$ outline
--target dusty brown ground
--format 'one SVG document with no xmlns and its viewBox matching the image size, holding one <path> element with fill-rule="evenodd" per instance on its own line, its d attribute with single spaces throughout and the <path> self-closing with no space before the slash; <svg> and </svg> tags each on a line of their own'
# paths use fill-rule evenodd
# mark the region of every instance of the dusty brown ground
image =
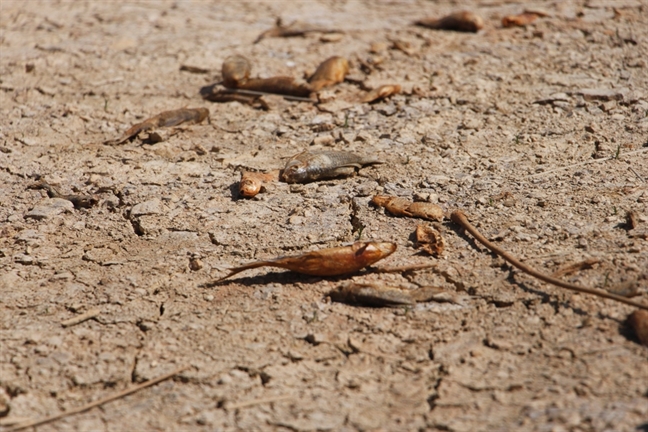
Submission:
<svg viewBox="0 0 648 432">
<path fill-rule="evenodd" d="M 572 282 L 603 288 L 638 279 L 640 301 L 647 302 L 648 244 L 624 225 L 627 210 L 637 210 L 643 230 L 648 224 L 648 3 L 644 0 L 581 0 L 533 3 L 424 1 L 218 2 L 52 2 L 1 0 L 0 11 L 0 425 L 12 418 L 34 419 L 71 409 L 187 364 L 192 367 L 172 380 L 79 415 L 43 426 L 37 430 L 445 430 L 632 431 L 648 429 L 648 353 L 624 323 L 631 307 L 554 288 L 512 269 L 448 223 L 442 226 L 448 249 L 440 260 L 419 254 L 411 241 L 418 220 L 392 217 L 367 204 L 374 193 L 384 193 L 440 203 L 445 209 L 463 208 L 486 235 L 537 268 L 550 273 L 570 263 L 599 257 L 600 265 L 564 277 Z M 361 238 L 395 241 L 400 247 L 383 265 L 437 262 L 439 271 L 422 271 L 407 279 L 399 275 L 356 275 L 352 279 L 443 286 L 458 296 L 460 304 L 428 303 L 411 308 L 373 309 L 329 302 L 325 294 L 341 282 L 263 269 L 248 271 L 219 286 L 211 283 L 231 265 L 354 241 L 353 215 L 365 227 Z M 200 99 L 199 88 L 219 80 L 222 60 L 235 52 L 251 58 L 255 77 L 287 74 L 302 78 L 330 55 L 343 55 L 352 62 L 351 81 L 332 88 L 327 106 L 274 101 L 269 112 L 238 104 L 213 104 Z M 390 163 L 363 169 L 357 177 L 295 186 L 279 183 L 253 200 L 238 199 L 235 191 L 240 168 L 274 169 L 318 138 L 317 142 L 382 158 Z M 210 108 L 212 123 L 163 131 L 166 141 L 152 145 L 137 140 L 120 146 L 102 145 L 142 119 L 182 106 Z M 434 31 L 409 25 L 414 19 L 443 15 L 464 7 L 484 16 L 487 26 L 479 35 Z M 252 45 L 257 35 L 273 26 L 276 16 L 345 31 L 340 41 L 323 42 L 321 32 L 290 39 L 271 38 Z M 66 192 L 95 193 L 101 200 L 95 208 L 77 210 L 28 186 L 43 178 Z M 501 29 L 500 18 L 526 8 L 542 8 L 551 15 L 524 29 Z M 373 105 L 356 103 L 364 88 L 400 83 L 405 93 Z M 95 319 L 65 329 L 60 322 L 98 306 L 102 313 Z M 383 58 L 383 63 L 368 74 L 359 68 L 361 60 Z M 208 68 L 207 75 L 179 71 L 181 64 Z M 409 42 L 412 53 L 390 48 L 393 41 Z M 314 132 L 320 123 L 335 125 L 332 131 Z M 386 44 L 377 54 L 368 52 L 373 42 Z M 204 263 L 199 271 L 188 268 L 192 258 Z"/>
</svg>

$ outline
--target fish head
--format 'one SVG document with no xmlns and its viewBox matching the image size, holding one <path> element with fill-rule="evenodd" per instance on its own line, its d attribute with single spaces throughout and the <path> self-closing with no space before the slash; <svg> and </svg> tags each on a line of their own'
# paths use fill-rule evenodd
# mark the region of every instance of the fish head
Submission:
<svg viewBox="0 0 648 432">
<path fill-rule="evenodd" d="M 282 179 L 287 183 L 298 183 L 305 182 L 309 180 L 309 175 L 307 163 L 302 161 L 296 160 L 290 160 L 284 169 L 282 175 Z"/>
<path fill-rule="evenodd" d="M 242 196 L 247 197 L 253 197 L 259 193 L 261 189 L 261 184 L 250 179 L 245 179 L 240 181 L 239 187 L 239 191 Z"/>
<path fill-rule="evenodd" d="M 204 119 L 209 117 L 210 113 L 209 109 L 203 108 L 199 108 L 195 111 L 198 113 L 198 117 L 196 120 L 197 123 L 199 123 L 203 121 Z"/>
<path fill-rule="evenodd" d="M 397 246 L 395 243 L 389 242 L 375 242 L 359 242 L 355 243 L 356 250 L 355 254 L 357 259 L 367 263 L 366 265 L 370 265 L 392 254 L 396 250 Z"/>
<path fill-rule="evenodd" d="M 223 63 L 222 68 L 222 76 L 225 87 L 234 88 L 247 81 L 250 75 L 251 65 L 248 59 L 240 55 L 232 55 L 234 56 L 227 57 Z"/>
</svg>

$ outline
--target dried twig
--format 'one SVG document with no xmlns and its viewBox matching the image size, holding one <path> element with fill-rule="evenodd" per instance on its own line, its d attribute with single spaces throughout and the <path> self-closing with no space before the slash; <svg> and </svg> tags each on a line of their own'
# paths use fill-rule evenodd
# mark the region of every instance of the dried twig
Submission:
<svg viewBox="0 0 648 432">
<path fill-rule="evenodd" d="M 557 270 L 551 274 L 551 277 L 556 278 L 563 276 L 588 268 L 592 268 L 593 265 L 601 262 L 601 260 L 597 258 L 590 258 L 583 261 L 571 264 L 563 267 Z"/>
<path fill-rule="evenodd" d="M 86 411 L 104 404 L 121 398 L 136 392 L 147 387 L 149 387 L 166 380 L 189 368 L 189 366 L 183 366 L 171 372 L 150 380 L 117 393 L 74 409 L 44 418 L 39 420 L 34 420 L 18 425 L 8 432 L 13 432 L 25 429 L 31 427 L 39 426 L 66 417 Z"/>
<path fill-rule="evenodd" d="M 82 314 L 77 316 L 61 322 L 62 327 L 67 327 L 75 325 L 97 316 L 101 313 L 101 308 L 93 308 Z"/>
<path fill-rule="evenodd" d="M 603 162 L 615 159 L 619 159 L 625 156 L 627 156 L 647 152 L 648 148 L 643 148 L 638 150 L 632 151 L 609 157 L 600 159 L 595 159 L 562 167 L 539 173 L 528 176 L 528 178 L 532 178 L 539 177 L 560 171 L 580 166 Z"/>
<path fill-rule="evenodd" d="M 225 89 L 220 91 L 223 93 L 240 94 L 245 95 L 256 96 L 273 95 L 277 95 L 278 93 L 265 92 L 243 89 Z M 286 100 L 304 102 L 316 103 L 317 101 L 309 98 L 289 95 L 279 94 L 281 96 Z"/>
<path fill-rule="evenodd" d="M 229 410 L 233 410 L 247 407 L 261 404 L 270 403 L 286 400 L 295 398 L 291 395 L 281 395 L 277 396 L 255 399 L 251 400 L 242 402 L 234 403 L 229 403 L 225 404 L 225 409 Z"/>
<path fill-rule="evenodd" d="M 415 271 L 437 267 L 436 263 L 432 264 L 420 264 L 408 265 L 393 267 L 386 267 L 372 268 L 372 271 L 376 273 L 401 273 Z"/>
<path fill-rule="evenodd" d="M 510 254 L 489 241 L 473 226 L 469 223 L 463 212 L 459 210 L 455 210 L 451 215 L 452 221 L 466 230 L 477 240 L 490 250 L 503 258 L 511 264 L 528 274 L 533 276 L 543 281 L 560 287 L 574 291 L 593 295 L 618 301 L 641 309 L 648 310 L 648 306 L 602 290 L 591 288 L 583 287 L 565 282 L 542 273 L 522 263 Z"/>
</svg>

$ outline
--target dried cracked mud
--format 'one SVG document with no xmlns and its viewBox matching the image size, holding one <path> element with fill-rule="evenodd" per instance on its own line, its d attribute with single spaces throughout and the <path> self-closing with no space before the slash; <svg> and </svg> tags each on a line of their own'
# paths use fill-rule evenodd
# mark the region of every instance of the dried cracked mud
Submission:
<svg viewBox="0 0 648 432">
<path fill-rule="evenodd" d="M 374 1 L 224 2 L 211 1 L 83 2 L 2 0 L 0 10 L 0 428 L 64 412 L 184 366 L 191 366 L 174 378 L 86 412 L 39 426 L 38 431 L 205 430 L 351 431 L 356 430 L 424 430 L 635 431 L 648 429 L 648 347 L 642 346 L 626 320 L 633 307 L 552 287 L 515 270 L 448 221 L 438 225 L 447 245 L 438 259 L 416 250 L 413 233 L 420 220 L 392 216 L 368 204 L 375 193 L 437 203 L 446 210 L 463 209 L 486 236 L 531 265 L 549 274 L 589 258 L 597 264 L 562 275 L 566 281 L 606 289 L 634 286 L 644 304 L 648 301 L 648 3 L 644 0 L 578 0 L 513 3 L 502 1 Z M 347 57 L 352 67 L 346 81 L 323 91 L 320 104 L 268 98 L 268 111 L 239 103 L 213 103 L 201 99 L 200 90 L 219 81 L 222 61 L 234 53 L 248 57 L 255 76 L 289 75 L 302 80 L 332 54 Z M 347 277 L 319 278 L 264 268 L 244 272 L 223 283 L 214 283 L 227 269 L 244 263 L 349 243 L 358 238 L 397 242 L 398 250 L 376 267 L 434 263 L 436 268 L 403 274 L 361 273 Z M 252 200 L 238 197 L 240 170 L 273 170 L 299 151 L 322 148 L 378 157 L 388 163 L 362 168 L 356 176 L 297 185 L 274 183 Z M 458 301 L 392 308 L 369 308 L 331 302 L 326 294 L 347 280 L 396 286 L 436 285 L 449 291 Z M 211 122 L 159 130 L 161 141 L 154 144 L 135 139 L 120 145 L 104 145 L 134 124 L 159 113 L 184 107 L 210 109 Z M 486 27 L 476 34 L 432 30 L 411 25 L 423 17 L 440 17 L 463 8 L 483 17 Z M 302 37 L 255 39 L 279 18 L 285 23 L 297 21 L 338 33 L 312 32 Z M 45 190 L 30 187 L 43 180 L 67 194 L 96 195 L 97 206 L 76 209 L 67 199 L 49 197 Z M 501 28 L 501 18 L 526 9 L 547 12 L 525 28 Z M 373 105 L 359 102 L 368 90 L 384 84 L 399 84 L 403 92 Z M 60 323 L 97 307 L 97 317 L 66 328 Z M 626 225 L 628 211 L 635 211 L 636 229 Z M 204 75 L 181 69 L 182 65 L 205 69 Z"/>
</svg>

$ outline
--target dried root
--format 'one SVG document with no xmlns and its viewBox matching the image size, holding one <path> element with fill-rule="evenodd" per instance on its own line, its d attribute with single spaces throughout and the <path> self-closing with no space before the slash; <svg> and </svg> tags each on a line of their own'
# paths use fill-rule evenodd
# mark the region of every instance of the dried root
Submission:
<svg viewBox="0 0 648 432">
<path fill-rule="evenodd" d="M 563 281 L 542 273 L 524 264 L 510 254 L 488 240 L 472 225 L 468 221 L 464 213 L 460 209 L 451 213 L 451 220 L 458 225 L 467 231 L 477 240 L 494 253 L 500 256 L 514 266 L 526 273 L 543 281 L 563 288 L 582 293 L 584 293 L 618 301 L 644 310 L 648 310 L 648 306 L 634 301 L 622 296 L 598 289 L 583 287 Z"/>
</svg>

